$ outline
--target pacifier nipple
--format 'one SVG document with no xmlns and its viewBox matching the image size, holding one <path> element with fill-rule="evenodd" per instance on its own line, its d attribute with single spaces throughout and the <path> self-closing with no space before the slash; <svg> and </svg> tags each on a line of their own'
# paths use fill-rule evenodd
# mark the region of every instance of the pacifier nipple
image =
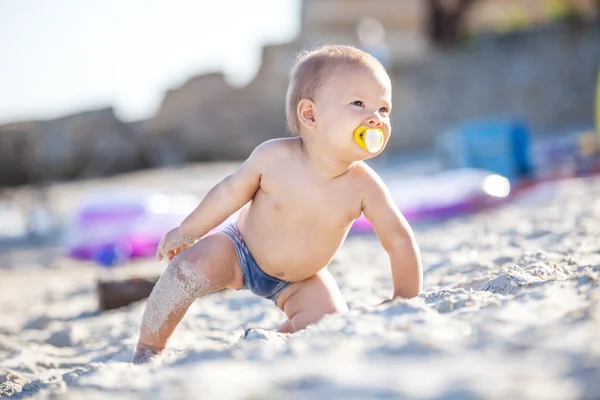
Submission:
<svg viewBox="0 0 600 400">
<path fill-rule="evenodd" d="M 372 153 L 376 153 L 383 147 L 384 141 L 384 137 L 382 129 L 370 128 L 364 126 L 360 126 L 355 132 L 355 141 L 363 148 L 368 151 Z"/>
</svg>

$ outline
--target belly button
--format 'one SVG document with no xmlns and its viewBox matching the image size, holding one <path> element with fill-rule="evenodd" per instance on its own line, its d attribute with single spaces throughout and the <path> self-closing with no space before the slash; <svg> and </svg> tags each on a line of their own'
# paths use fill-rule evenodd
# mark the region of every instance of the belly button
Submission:
<svg viewBox="0 0 600 400">
<path fill-rule="evenodd" d="M 283 278 L 285 275 L 285 273 L 276 273 L 276 276 L 280 278 Z"/>
</svg>

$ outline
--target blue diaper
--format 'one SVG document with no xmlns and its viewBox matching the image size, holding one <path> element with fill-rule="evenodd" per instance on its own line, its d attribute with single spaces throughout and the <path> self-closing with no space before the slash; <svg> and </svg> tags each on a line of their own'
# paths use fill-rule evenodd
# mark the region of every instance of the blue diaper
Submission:
<svg viewBox="0 0 600 400">
<path fill-rule="evenodd" d="M 227 236 L 234 246 L 242 271 L 244 288 L 250 289 L 252 293 L 271 300 L 276 303 L 278 297 L 285 288 L 292 284 L 292 282 L 287 282 L 271 276 L 262 271 L 254 259 L 245 243 L 237 226 L 237 222 L 234 222 L 218 231 Z"/>
</svg>

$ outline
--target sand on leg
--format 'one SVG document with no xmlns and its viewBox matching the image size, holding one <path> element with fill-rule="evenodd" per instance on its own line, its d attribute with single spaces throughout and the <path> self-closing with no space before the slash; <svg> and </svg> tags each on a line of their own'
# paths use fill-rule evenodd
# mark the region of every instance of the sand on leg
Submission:
<svg viewBox="0 0 600 400">
<path fill-rule="evenodd" d="M 331 273 L 325 268 L 310 278 L 303 281 L 294 283 L 284 290 L 277 300 L 278 306 L 287 316 L 288 320 L 279 328 L 279 332 L 286 333 L 292 333 L 305 328 L 305 327 L 318 321 L 325 315 L 349 310 L 347 305 Z"/>
<path fill-rule="evenodd" d="M 210 293 L 219 291 L 225 288 L 239 289 L 243 286 L 242 274 L 235 250 L 231 242 L 225 235 L 213 234 L 202 239 L 173 259 L 160 277 L 148 299 L 140 328 L 140 336 L 137 349 L 132 361 L 136 363 L 147 362 L 164 350 L 170 337 L 194 300 Z"/>
</svg>

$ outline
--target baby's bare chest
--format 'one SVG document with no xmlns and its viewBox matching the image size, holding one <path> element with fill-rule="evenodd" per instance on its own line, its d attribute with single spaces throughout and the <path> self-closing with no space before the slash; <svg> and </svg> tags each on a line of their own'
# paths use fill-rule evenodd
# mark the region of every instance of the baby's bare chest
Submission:
<svg viewBox="0 0 600 400">
<path fill-rule="evenodd" d="M 341 223 L 360 216 L 362 205 L 362 197 L 360 188 L 357 182 L 350 177 L 339 178 L 329 181 L 315 179 L 308 175 L 300 172 L 283 170 L 263 177 L 261 188 L 274 211 L 283 212 L 288 216 L 296 216 L 307 221 L 320 219 L 337 220 Z"/>
</svg>

